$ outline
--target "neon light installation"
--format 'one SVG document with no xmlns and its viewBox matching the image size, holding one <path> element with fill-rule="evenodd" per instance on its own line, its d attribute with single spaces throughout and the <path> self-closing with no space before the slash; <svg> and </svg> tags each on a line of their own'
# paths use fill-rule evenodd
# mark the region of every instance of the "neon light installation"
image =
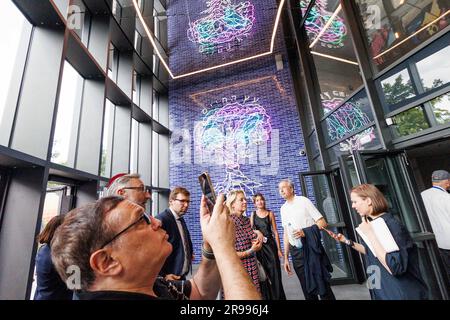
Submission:
<svg viewBox="0 0 450 320">
<path fill-rule="evenodd" d="M 335 110 L 344 100 L 344 99 L 336 97 L 335 97 L 331 99 L 322 100 L 322 105 L 324 109 L 324 114 L 327 114 Z"/>
<path fill-rule="evenodd" d="M 315 39 L 333 14 L 326 9 L 329 0 L 316 0 L 315 4 L 309 13 L 308 17 L 305 22 L 305 27 L 311 40 Z M 347 29 L 342 18 L 337 15 L 331 24 L 323 34 L 320 39 L 321 45 L 330 48 L 339 48 L 344 46 L 344 41 L 347 34 Z M 300 5 L 303 15 L 305 14 L 309 4 L 309 1 L 305 1 L 301 0 Z"/>
<path fill-rule="evenodd" d="M 355 104 L 351 102 L 347 102 L 327 118 L 326 121 L 328 130 L 328 134 L 332 141 L 340 140 L 345 136 L 366 126 L 371 122 L 368 116 Z M 357 134 L 340 144 L 342 150 L 340 151 L 361 149 L 362 145 L 370 142 L 376 139 L 373 128 L 369 128 L 361 133 Z"/>
<path fill-rule="evenodd" d="M 226 193 L 234 189 L 241 189 L 253 195 L 255 189 L 261 186 L 260 183 L 253 181 L 242 172 L 241 167 L 241 162 L 250 156 L 249 151 L 251 145 L 257 145 L 269 140 L 272 129 L 270 116 L 266 112 L 265 108 L 261 106 L 256 98 L 245 97 L 239 101 L 234 97 L 229 101 L 225 98 L 223 99 L 220 107 L 216 107 L 212 106 L 213 109 L 205 112 L 199 133 L 202 149 L 207 151 L 223 153 L 223 159 L 225 166 L 226 172 L 224 181 L 214 186 L 218 192 Z"/>
<path fill-rule="evenodd" d="M 371 142 L 376 139 L 375 133 L 373 127 L 371 127 L 358 134 L 355 135 L 350 138 L 339 144 L 339 148 L 341 152 L 344 152 L 354 150 L 362 150 L 366 144 L 370 143 Z"/>
<path fill-rule="evenodd" d="M 189 40 L 199 44 L 199 53 L 209 54 L 218 53 L 225 51 L 230 51 L 233 43 L 238 44 L 247 36 L 250 34 L 255 19 L 254 12 L 254 6 L 249 1 L 241 2 L 235 5 L 231 4 L 231 0 L 211 0 L 207 2 L 208 9 L 202 12 L 202 14 L 207 14 L 207 16 L 190 23 L 189 28 L 187 32 Z"/>
</svg>

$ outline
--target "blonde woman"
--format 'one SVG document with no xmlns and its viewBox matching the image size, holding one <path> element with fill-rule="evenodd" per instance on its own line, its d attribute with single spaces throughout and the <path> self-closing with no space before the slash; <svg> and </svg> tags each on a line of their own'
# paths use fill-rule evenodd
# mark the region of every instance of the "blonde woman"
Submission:
<svg viewBox="0 0 450 320">
<path fill-rule="evenodd" d="M 251 226 L 250 219 L 244 215 L 247 208 L 247 201 L 244 192 L 241 190 L 232 190 L 227 196 L 226 204 L 230 212 L 230 216 L 235 225 L 236 240 L 235 247 L 238 256 L 253 282 L 256 288 L 260 291 L 260 286 L 257 262 L 255 252 L 261 250 L 262 246 L 262 240 L 263 236 L 261 232 L 256 230 L 253 230 Z"/>
</svg>

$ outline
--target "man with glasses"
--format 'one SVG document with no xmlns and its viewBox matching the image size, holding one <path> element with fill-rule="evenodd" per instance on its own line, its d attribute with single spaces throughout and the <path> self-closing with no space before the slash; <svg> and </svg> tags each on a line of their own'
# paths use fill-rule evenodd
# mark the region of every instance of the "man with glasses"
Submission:
<svg viewBox="0 0 450 320">
<path fill-rule="evenodd" d="M 167 233 L 161 228 L 161 221 L 146 215 L 142 207 L 128 200 L 116 196 L 103 198 L 95 202 L 73 210 L 67 214 L 63 223 L 57 230 L 52 241 L 52 260 L 60 276 L 67 284 L 74 285 L 79 299 L 84 300 L 142 300 L 162 298 L 181 299 L 215 299 L 222 284 L 227 299 L 261 299 L 234 251 L 234 225 L 224 204 L 224 196 L 220 194 L 212 214 L 209 209 L 203 196 L 200 208 L 200 221 L 204 243 L 202 249 L 203 257 L 197 272 L 191 280 L 184 282 L 182 287 L 163 283 L 157 276 L 172 249 Z"/>
<path fill-rule="evenodd" d="M 190 201 L 190 193 L 186 188 L 180 187 L 175 187 L 171 192 L 169 198 L 169 208 L 155 217 L 162 222 L 162 228 L 167 231 L 169 237 L 168 241 L 172 244 L 173 250 L 161 270 L 160 275 L 165 277 L 168 280 L 185 280 L 186 276 L 191 269 L 193 257 L 193 247 L 189 232 L 184 217 L 189 207 Z"/>
<path fill-rule="evenodd" d="M 146 208 L 146 204 L 151 197 L 151 190 L 147 187 L 145 185 L 141 179 L 139 174 L 128 174 L 120 173 L 111 178 L 107 186 L 104 196 L 120 196 L 133 202 L 139 205 L 145 209 Z"/>
</svg>

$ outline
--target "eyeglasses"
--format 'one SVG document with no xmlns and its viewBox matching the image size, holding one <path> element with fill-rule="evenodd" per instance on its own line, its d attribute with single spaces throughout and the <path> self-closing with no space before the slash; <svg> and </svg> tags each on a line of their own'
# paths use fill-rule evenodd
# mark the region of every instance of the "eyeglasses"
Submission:
<svg viewBox="0 0 450 320">
<path fill-rule="evenodd" d="M 190 204 L 191 201 L 190 200 L 178 199 L 173 199 L 180 202 L 183 204 L 188 203 L 186 204 Z"/>
<path fill-rule="evenodd" d="M 152 192 L 150 187 L 142 186 L 138 186 L 140 187 L 125 187 L 121 188 L 122 190 L 125 189 L 138 190 L 136 191 L 145 192 L 143 193 L 147 192 L 151 193 Z"/>
<path fill-rule="evenodd" d="M 99 250 L 104 248 L 105 246 L 109 244 L 115 240 L 121 235 L 134 226 L 143 220 L 149 225 L 151 224 L 151 218 L 145 213 L 143 213 L 137 220 L 125 228 L 114 236 L 109 240 L 102 245 Z"/>
</svg>

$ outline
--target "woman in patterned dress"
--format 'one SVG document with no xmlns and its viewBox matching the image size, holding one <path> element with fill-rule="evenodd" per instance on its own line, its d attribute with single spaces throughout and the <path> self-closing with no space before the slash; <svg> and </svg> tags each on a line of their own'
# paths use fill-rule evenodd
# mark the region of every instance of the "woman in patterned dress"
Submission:
<svg viewBox="0 0 450 320">
<path fill-rule="evenodd" d="M 255 252 L 261 250 L 263 236 L 261 232 L 257 230 L 253 230 L 250 223 L 250 219 L 244 215 L 247 208 L 247 203 L 244 192 L 241 190 L 232 190 L 227 196 L 226 204 L 230 211 L 230 216 L 235 223 L 236 241 L 235 248 L 238 256 L 239 256 L 244 267 L 246 269 L 256 288 L 260 291 L 260 286 L 257 262 Z"/>
</svg>

